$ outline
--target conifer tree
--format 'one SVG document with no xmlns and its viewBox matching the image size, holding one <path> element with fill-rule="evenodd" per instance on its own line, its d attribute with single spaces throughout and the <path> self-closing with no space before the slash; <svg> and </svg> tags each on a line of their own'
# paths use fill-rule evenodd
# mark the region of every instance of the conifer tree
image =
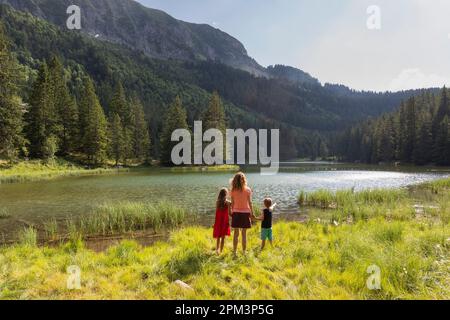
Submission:
<svg viewBox="0 0 450 320">
<path fill-rule="evenodd" d="M 87 156 L 89 162 L 96 164 L 101 164 L 106 160 L 107 142 L 107 122 L 102 108 L 97 97 L 92 80 L 87 77 L 84 80 L 84 93 L 81 100 L 80 107 L 80 122 L 81 144 L 83 153 Z"/>
<path fill-rule="evenodd" d="M 9 51 L 9 43 L 4 32 L 2 24 L 0 22 L 0 158 L 4 158 L 10 160 L 14 160 L 17 156 L 20 149 L 24 146 L 25 140 L 23 136 L 23 123 L 22 119 L 23 113 L 17 93 L 16 78 L 18 65 L 16 60 Z"/>
<path fill-rule="evenodd" d="M 212 128 L 220 130 L 223 133 L 225 133 L 226 127 L 226 121 L 224 108 L 222 103 L 220 97 L 217 92 L 214 92 L 211 98 L 207 109 L 204 114 L 202 119 L 203 123 L 203 128 L 205 131 Z"/>
<path fill-rule="evenodd" d="M 46 139 L 53 134 L 52 129 L 54 123 L 53 118 L 53 97 L 51 91 L 51 83 L 47 64 L 44 62 L 40 68 L 37 79 L 34 84 L 30 100 L 28 113 L 26 115 L 26 119 L 27 125 L 26 130 L 28 139 L 30 143 L 30 156 L 38 158 L 44 158 L 44 148 L 47 143 Z"/>
<path fill-rule="evenodd" d="M 115 113 L 112 118 L 109 125 L 109 152 L 110 156 L 115 160 L 116 167 L 119 163 L 119 161 L 123 158 L 124 148 L 123 127 L 119 114 Z"/>
<path fill-rule="evenodd" d="M 178 142 L 171 142 L 171 137 L 174 130 L 179 129 L 188 129 L 187 118 L 186 110 L 183 108 L 181 100 L 178 96 L 172 104 L 167 111 L 165 119 L 163 126 L 163 130 L 161 136 L 161 140 L 160 144 L 161 150 L 161 163 L 164 165 L 172 165 L 171 157 L 171 153 L 173 148 Z"/>
<path fill-rule="evenodd" d="M 64 155 L 67 155 L 76 149 L 78 137 L 78 112 L 75 99 L 70 94 L 64 74 L 64 68 L 60 60 L 56 57 L 53 57 L 49 64 L 49 72 L 54 102 L 54 111 L 58 114 L 54 118 L 57 122 L 53 127 L 53 133 L 58 137 L 60 153 Z"/>
<path fill-rule="evenodd" d="M 426 114 L 422 117 L 420 128 L 418 132 L 417 139 L 417 143 L 414 154 L 414 163 L 418 165 L 424 165 L 432 162 L 433 141 L 432 128 L 431 116 Z"/>
<path fill-rule="evenodd" d="M 220 131 L 223 135 L 224 138 L 225 136 L 227 124 L 226 126 L 226 120 L 224 108 L 222 102 L 218 93 L 214 92 L 210 100 L 208 107 L 204 113 L 202 117 L 203 131 L 205 132 L 210 129 L 216 129 Z M 227 151 L 226 141 L 223 139 L 223 154 L 224 160 L 231 156 Z"/>
<path fill-rule="evenodd" d="M 445 116 L 439 125 L 436 136 L 435 151 L 435 159 L 438 165 L 450 165 L 450 133 L 449 129 L 450 129 L 449 117 Z"/>
<path fill-rule="evenodd" d="M 126 99 L 125 92 L 123 87 L 121 83 L 119 82 L 114 89 L 114 93 L 112 99 L 110 103 L 110 107 L 109 114 L 111 118 L 113 114 L 117 114 L 120 116 L 123 126 L 126 127 L 131 124 L 131 113 L 129 105 Z"/>
<path fill-rule="evenodd" d="M 131 105 L 132 107 L 133 138 L 132 136 L 133 151 L 134 157 L 140 161 L 147 160 L 149 156 L 150 148 L 150 144 L 151 144 L 148 125 L 146 120 L 144 111 L 143 107 L 141 103 L 138 98 L 133 98 Z"/>
</svg>

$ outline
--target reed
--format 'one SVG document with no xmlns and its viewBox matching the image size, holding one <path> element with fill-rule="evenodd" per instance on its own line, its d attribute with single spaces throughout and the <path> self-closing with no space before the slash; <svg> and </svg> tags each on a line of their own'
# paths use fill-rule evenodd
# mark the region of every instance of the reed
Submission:
<svg viewBox="0 0 450 320">
<path fill-rule="evenodd" d="M 300 205 L 307 206 L 325 208 L 344 208 L 359 205 L 363 205 L 367 206 L 385 204 L 391 204 L 407 198 L 408 194 L 407 190 L 401 189 L 376 189 L 364 190 L 357 192 L 353 190 L 342 190 L 335 192 L 321 189 L 310 193 L 308 193 L 302 190 L 298 197 L 298 202 Z"/>
<path fill-rule="evenodd" d="M 6 219 L 11 217 L 11 216 L 7 209 L 3 208 L 0 208 L 0 219 Z"/>
<path fill-rule="evenodd" d="M 170 228 L 178 226 L 185 220 L 187 214 L 185 210 L 173 204 L 164 201 L 159 203 L 127 202 L 122 202 L 114 204 L 107 204 L 100 206 L 90 214 L 83 217 L 78 221 L 71 221 L 77 231 L 84 235 L 108 235 L 128 233 L 135 231 L 143 231 L 149 229 L 157 231 L 163 228 Z"/>
<path fill-rule="evenodd" d="M 27 227 L 25 228 L 19 232 L 19 243 L 24 246 L 29 247 L 36 247 L 37 245 L 37 231 L 35 228 L 31 227 Z"/>
</svg>

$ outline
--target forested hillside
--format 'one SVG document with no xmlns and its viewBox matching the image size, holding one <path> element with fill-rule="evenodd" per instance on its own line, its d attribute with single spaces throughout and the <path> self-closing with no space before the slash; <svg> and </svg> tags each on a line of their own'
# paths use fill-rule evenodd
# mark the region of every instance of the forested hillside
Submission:
<svg viewBox="0 0 450 320">
<path fill-rule="evenodd" d="M 113 99 L 120 87 L 124 88 L 122 94 L 132 110 L 132 105 L 142 105 L 150 133 L 152 144 L 149 154 L 154 158 L 161 157 L 160 142 L 168 107 L 178 98 L 186 112 L 188 126 L 192 126 L 194 120 L 202 119 L 215 91 L 222 97 L 227 125 L 232 128 L 281 128 L 281 158 L 310 157 L 324 157 L 330 154 L 330 139 L 336 132 L 370 116 L 377 116 L 393 109 L 416 92 L 385 93 L 355 92 L 345 88 L 338 91 L 332 86 L 322 86 L 314 81 L 307 83 L 294 83 L 286 79 L 294 70 L 288 69 L 288 74 L 269 79 L 256 77 L 246 72 L 212 61 L 184 61 L 152 59 L 143 52 L 130 49 L 118 44 L 100 40 L 81 33 L 60 28 L 29 14 L 17 11 L 5 5 L 0 5 L 0 16 L 7 36 L 10 40 L 10 48 L 20 65 L 17 82 L 19 86 L 17 94 L 28 108 L 32 108 L 37 84 L 46 64 L 58 59 L 61 64 L 62 81 L 66 84 L 69 95 L 78 109 L 85 97 L 88 78 L 92 79 L 93 88 L 105 117 L 110 119 L 113 106 Z M 64 149 L 60 145 L 59 154 Z"/>
<path fill-rule="evenodd" d="M 429 91 L 425 91 L 420 95 L 409 99 L 401 105 L 398 111 L 384 115 L 378 119 L 369 121 L 348 130 L 340 137 L 337 152 L 344 160 L 372 163 L 397 161 L 405 163 L 413 163 L 419 165 L 433 164 L 444 165 L 450 165 L 450 93 L 445 87 L 440 94 L 434 94 Z"/>
</svg>

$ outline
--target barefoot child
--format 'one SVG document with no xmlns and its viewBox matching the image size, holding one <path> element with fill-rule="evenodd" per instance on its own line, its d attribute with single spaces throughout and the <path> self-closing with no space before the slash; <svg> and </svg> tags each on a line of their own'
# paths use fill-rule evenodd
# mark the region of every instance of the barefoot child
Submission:
<svg viewBox="0 0 450 320">
<path fill-rule="evenodd" d="M 264 249 L 266 242 L 268 239 L 272 247 L 273 243 L 272 226 L 272 218 L 274 207 L 277 205 L 273 203 L 271 198 L 267 198 L 265 199 L 264 200 L 264 207 L 262 215 L 258 220 L 262 221 L 261 226 L 261 238 L 262 242 L 261 249 L 262 251 Z"/>
<path fill-rule="evenodd" d="M 216 253 L 219 254 L 223 251 L 225 238 L 226 236 L 230 236 L 230 231 L 229 216 L 231 216 L 231 203 L 227 200 L 228 192 L 226 188 L 220 190 L 218 198 L 216 204 L 216 212 L 214 228 L 213 237 L 217 239 L 216 248 Z"/>
</svg>

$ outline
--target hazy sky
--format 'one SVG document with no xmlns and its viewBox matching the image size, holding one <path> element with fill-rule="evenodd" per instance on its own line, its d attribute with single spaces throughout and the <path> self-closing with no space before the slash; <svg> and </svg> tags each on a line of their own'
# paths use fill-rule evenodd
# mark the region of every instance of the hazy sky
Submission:
<svg viewBox="0 0 450 320">
<path fill-rule="evenodd" d="M 450 85 L 450 0 L 240 0 L 139 0 L 143 5 L 163 10 L 176 18 L 191 22 L 210 24 L 234 36 L 244 44 L 250 55 L 263 65 L 280 64 L 295 66 L 315 76 L 322 82 L 342 83 L 356 89 L 377 90 L 391 90 Z M 366 13 L 370 5 L 377 5 L 381 10 L 381 30 L 369 30 L 366 23 L 371 14 Z"/>
</svg>

